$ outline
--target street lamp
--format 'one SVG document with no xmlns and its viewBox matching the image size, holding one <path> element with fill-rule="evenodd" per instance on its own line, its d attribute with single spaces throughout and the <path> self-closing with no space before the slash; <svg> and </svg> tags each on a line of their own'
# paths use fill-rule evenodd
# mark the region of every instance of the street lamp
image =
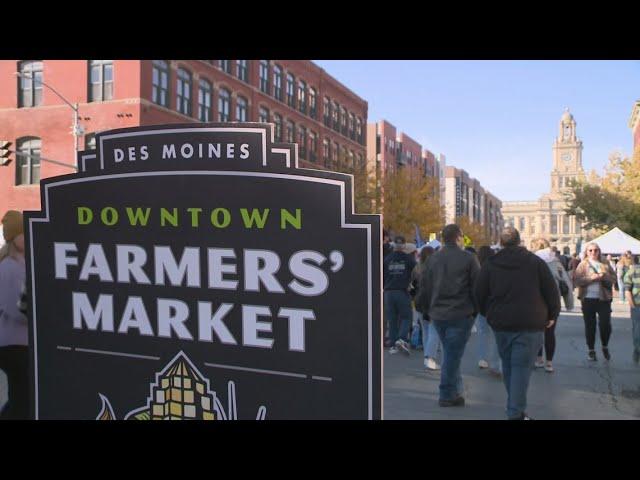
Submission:
<svg viewBox="0 0 640 480">
<path fill-rule="evenodd" d="M 15 72 L 18 77 L 30 79 L 32 81 L 40 83 L 49 89 L 67 105 L 73 110 L 73 120 L 72 131 L 74 138 L 74 158 L 73 162 L 77 167 L 78 138 L 85 133 L 79 123 L 79 116 L 78 103 L 73 104 L 58 92 L 51 86 L 41 80 L 36 80 L 32 75 L 27 73 Z"/>
</svg>

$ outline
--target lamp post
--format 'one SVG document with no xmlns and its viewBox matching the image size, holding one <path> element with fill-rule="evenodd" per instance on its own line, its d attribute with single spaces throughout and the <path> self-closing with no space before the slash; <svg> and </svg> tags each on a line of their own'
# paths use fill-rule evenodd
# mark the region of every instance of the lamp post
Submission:
<svg viewBox="0 0 640 480">
<path fill-rule="evenodd" d="M 79 110 L 78 103 L 71 103 L 54 88 L 41 80 L 35 80 L 31 74 L 17 72 L 15 73 L 18 77 L 30 79 L 35 82 L 36 81 L 40 83 L 49 89 L 68 106 L 73 110 L 73 122 L 72 126 L 74 139 L 74 150 L 73 163 L 77 166 L 78 141 L 79 137 L 84 133 L 81 126 L 79 124 Z"/>
</svg>

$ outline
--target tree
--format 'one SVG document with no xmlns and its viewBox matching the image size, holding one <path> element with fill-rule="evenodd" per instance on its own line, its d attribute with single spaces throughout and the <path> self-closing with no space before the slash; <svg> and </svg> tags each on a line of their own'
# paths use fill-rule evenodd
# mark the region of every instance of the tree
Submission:
<svg viewBox="0 0 640 480">
<path fill-rule="evenodd" d="M 467 216 L 456 217 L 456 223 L 462 230 L 465 235 L 470 238 L 473 246 L 477 249 L 482 246 L 489 246 L 493 244 L 487 227 L 478 223 L 474 222 Z"/>
<path fill-rule="evenodd" d="M 636 149 L 632 158 L 624 157 L 621 152 L 615 151 L 609 155 L 609 161 L 602 176 L 593 173 L 587 181 L 576 181 L 571 184 L 571 188 L 566 195 L 567 207 L 566 212 L 571 215 L 575 215 L 579 221 L 585 222 L 585 227 L 603 231 L 618 227 L 631 235 L 636 237 L 640 236 L 640 149 Z"/>
</svg>

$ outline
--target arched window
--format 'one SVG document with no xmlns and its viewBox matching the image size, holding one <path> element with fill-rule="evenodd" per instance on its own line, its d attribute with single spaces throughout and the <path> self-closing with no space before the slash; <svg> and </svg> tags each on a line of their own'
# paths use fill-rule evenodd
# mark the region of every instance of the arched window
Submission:
<svg viewBox="0 0 640 480">
<path fill-rule="evenodd" d="M 209 81 L 205 79 L 201 79 L 199 82 L 198 101 L 198 118 L 203 122 L 208 122 L 212 121 L 212 85 Z"/>
<path fill-rule="evenodd" d="M 231 74 L 231 64 L 230 60 L 219 60 L 218 63 L 220 69 L 225 72 L 229 74 Z"/>
<path fill-rule="evenodd" d="M 190 72 L 183 68 L 179 68 L 177 72 L 177 84 L 176 107 L 177 111 L 185 115 L 191 116 L 192 112 L 191 98 L 192 84 L 192 77 Z"/>
<path fill-rule="evenodd" d="M 273 119 L 275 127 L 274 132 L 275 141 L 277 142 L 281 142 L 282 140 L 282 116 L 274 112 Z"/>
<path fill-rule="evenodd" d="M 18 107 L 32 107 L 42 105 L 42 84 L 43 66 L 41 61 L 24 61 L 18 63 L 18 70 L 24 76 L 18 77 L 19 87 Z"/>
<path fill-rule="evenodd" d="M 247 122 L 247 107 L 248 103 L 247 99 L 238 95 L 236 103 L 236 121 L 241 122 Z"/>
<path fill-rule="evenodd" d="M 330 127 L 331 123 L 331 103 L 329 97 L 325 96 L 323 102 L 323 116 L 324 124 L 325 126 Z"/>
<path fill-rule="evenodd" d="M 152 101 L 157 104 L 169 108 L 169 63 L 163 60 L 153 60 L 152 85 Z"/>
<path fill-rule="evenodd" d="M 40 180 L 40 165 L 41 143 L 41 139 L 37 137 L 22 137 L 17 140 L 16 145 L 16 185 L 38 184 Z"/>
<path fill-rule="evenodd" d="M 305 113 L 306 115 L 307 103 L 306 96 L 306 92 L 307 84 L 302 80 L 298 80 L 298 105 L 300 112 Z"/>
<path fill-rule="evenodd" d="M 310 161 L 315 162 L 316 162 L 317 158 L 317 135 L 315 132 L 311 131 L 309 134 L 309 157 Z"/>
<path fill-rule="evenodd" d="M 237 73 L 237 77 L 241 80 L 245 82 L 247 82 L 248 78 L 248 64 L 247 60 L 236 60 Z"/>
<path fill-rule="evenodd" d="M 305 159 L 307 158 L 307 130 L 303 125 L 299 125 L 298 130 L 298 136 L 299 152 L 300 158 Z"/>
<path fill-rule="evenodd" d="M 309 115 L 314 119 L 316 118 L 317 108 L 317 94 L 315 89 L 313 88 L 309 88 Z"/>
<path fill-rule="evenodd" d="M 287 143 L 294 143 L 295 141 L 295 125 L 292 121 L 288 120 L 286 122 L 286 139 Z"/>
<path fill-rule="evenodd" d="M 228 122 L 230 118 L 230 98 L 231 94 L 228 90 L 223 88 L 219 91 L 218 102 L 218 121 L 223 122 Z"/>
<path fill-rule="evenodd" d="M 269 121 L 269 111 L 268 109 L 264 107 L 260 107 L 259 110 L 258 122 L 268 123 Z"/>
<path fill-rule="evenodd" d="M 112 100 L 113 96 L 113 60 L 89 60 L 89 83 L 88 102 Z"/>
<path fill-rule="evenodd" d="M 292 74 L 288 73 L 287 75 L 286 88 L 286 102 L 289 107 L 295 108 L 295 79 Z"/>
<path fill-rule="evenodd" d="M 259 66 L 259 72 L 260 90 L 264 93 L 269 94 L 269 60 L 261 60 Z"/>
<path fill-rule="evenodd" d="M 274 65 L 273 72 L 274 96 L 277 100 L 282 101 L 283 97 L 282 86 L 282 67 L 278 65 Z"/>
<path fill-rule="evenodd" d="M 340 113 L 340 108 L 338 103 L 334 101 L 332 103 L 332 124 L 334 130 L 339 132 L 340 125 L 339 121 Z"/>
</svg>

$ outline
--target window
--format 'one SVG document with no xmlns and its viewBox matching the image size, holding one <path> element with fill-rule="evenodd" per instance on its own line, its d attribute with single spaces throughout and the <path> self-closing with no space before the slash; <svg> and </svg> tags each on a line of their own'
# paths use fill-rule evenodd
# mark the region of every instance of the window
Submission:
<svg viewBox="0 0 640 480">
<path fill-rule="evenodd" d="M 566 215 L 563 215 L 563 234 L 569 234 L 570 232 L 570 217 Z"/>
<path fill-rule="evenodd" d="M 323 117 L 324 125 L 328 127 L 330 127 L 331 123 L 331 105 L 330 100 L 328 97 L 324 97 L 323 104 Z"/>
<path fill-rule="evenodd" d="M 301 158 L 306 159 L 307 157 L 307 131 L 304 126 L 300 125 L 298 128 L 298 134 L 299 152 Z"/>
<path fill-rule="evenodd" d="M 310 88 L 309 91 L 309 115 L 314 119 L 316 118 L 317 106 L 317 96 L 316 91 L 314 88 Z"/>
<path fill-rule="evenodd" d="M 294 143 L 295 141 L 295 125 L 292 121 L 288 120 L 287 119 L 286 126 L 286 141 L 289 143 Z"/>
<path fill-rule="evenodd" d="M 260 63 L 259 70 L 260 86 L 260 90 L 264 93 L 269 94 L 269 62 L 266 60 L 261 60 Z"/>
<path fill-rule="evenodd" d="M 314 163 L 317 159 L 317 135 L 315 132 L 311 131 L 309 134 L 309 159 Z"/>
<path fill-rule="evenodd" d="M 341 129 L 341 133 L 346 136 L 347 136 L 347 113 L 345 108 L 344 107 L 340 107 L 340 111 Z"/>
<path fill-rule="evenodd" d="M 333 143 L 333 148 L 331 152 L 332 158 L 332 164 L 334 168 L 338 166 L 339 160 L 338 158 L 339 154 L 339 144 L 336 142 Z"/>
<path fill-rule="evenodd" d="M 113 96 L 113 65 L 112 60 L 91 60 L 89 63 L 89 102 L 111 100 Z"/>
<path fill-rule="evenodd" d="M 330 156 L 330 143 L 329 139 L 325 138 L 323 141 L 323 163 L 326 168 L 329 164 Z"/>
<path fill-rule="evenodd" d="M 283 97 L 282 92 L 282 69 L 279 65 L 275 65 L 273 69 L 274 97 L 281 102 Z"/>
<path fill-rule="evenodd" d="M 169 82 L 169 66 L 167 62 L 163 60 L 153 60 L 152 83 L 152 101 L 157 104 L 165 107 L 169 106 L 168 88 Z"/>
<path fill-rule="evenodd" d="M 248 78 L 248 65 L 247 60 L 236 60 L 236 73 L 238 78 L 243 81 L 247 82 Z"/>
<path fill-rule="evenodd" d="M 525 217 L 519 217 L 519 226 L 518 230 L 521 232 L 524 232 L 525 230 Z"/>
<path fill-rule="evenodd" d="M 349 151 L 348 160 L 348 165 L 350 168 L 354 168 L 355 166 L 355 155 L 352 149 Z"/>
<path fill-rule="evenodd" d="M 306 114 L 307 107 L 306 92 L 307 84 L 302 80 L 298 80 L 298 103 L 299 111 Z"/>
<path fill-rule="evenodd" d="M 24 137 L 17 140 L 16 145 L 17 154 L 16 157 L 16 185 L 21 185 L 38 184 L 40 179 L 40 165 L 41 139 L 37 137 Z"/>
<path fill-rule="evenodd" d="M 18 67 L 19 72 L 25 76 L 18 78 L 19 86 L 19 92 L 18 107 L 32 107 L 42 105 L 42 84 L 43 66 L 41 61 L 25 61 L 19 62 Z"/>
<path fill-rule="evenodd" d="M 259 122 L 268 123 L 269 121 L 269 111 L 267 108 L 261 107 L 259 109 L 259 116 L 258 120 Z"/>
<path fill-rule="evenodd" d="M 191 94 L 192 84 L 191 73 L 185 69 L 179 68 L 177 72 L 177 83 L 176 106 L 176 110 L 181 113 L 190 116 L 192 112 L 191 103 Z"/>
<path fill-rule="evenodd" d="M 95 133 L 88 133 L 84 135 L 85 145 L 85 150 L 91 150 L 96 148 L 96 142 Z"/>
<path fill-rule="evenodd" d="M 247 122 L 247 103 L 248 105 L 247 99 L 238 95 L 236 103 L 236 121 L 243 122 Z"/>
<path fill-rule="evenodd" d="M 340 158 L 340 163 L 342 168 L 347 161 L 348 157 L 348 152 L 346 147 L 344 146 L 342 146 Z"/>
<path fill-rule="evenodd" d="M 354 114 L 350 112 L 349 115 L 349 120 L 348 127 L 349 137 L 353 140 L 355 140 L 355 116 Z"/>
<path fill-rule="evenodd" d="M 359 168 L 364 166 L 364 158 L 362 154 L 360 153 L 358 154 L 357 155 L 357 167 L 359 167 Z"/>
<path fill-rule="evenodd" d="M 219 68 L 225 72 L 229 74 L 231 74 L 231 64 L 230 60 L 219 60 Z"/>
<path fill-rule="evenodd" d="M 288 106 L 295 108 L 295 80 L 293 76 L 289 73 L 287 74 L 286 93 L 287 98 L 286 102 Z"/>
<path fill-rule="evenodd" d="M 204 78 L 199 81 L 198 104 L 198 117 L 200 121 L 204 122 L 208 122 L 212 121 L 212 84 Z"/>
<path fill-rule="evenodd" d="M 339 118 L 340 108 L 337 102 L 333 101 L 332 106 L 332 120 L 333 128 L 335 131 L 339 131 Z"/>
<path fill-rule="evenodd" d="M 218 121 L 223 122 L 228 122 L 230 118 L 230 92 L 226 89 L 222 88 L 219 92 L 218 99 Z"/>
<path fill-rule="evenodd" d="M 356 122 L 356 141 L 362 145 L 364 144 L 363 142 L 363 138 L 362 119 L 359 117 L 357 117 Z"/>
<path fill-rule="evenodd" d="M 282 142 L 282 116 L 274 113 L 273 118 L 275 127 L 274 132 L 275 141 L 278 142 Z"/>
<path fill-rule="evenodd" d="M 554 214 L 550 216 L 550 233 L 553 234 L 557 234 L 558 232 L 558 216 Z"/>
</svg>

